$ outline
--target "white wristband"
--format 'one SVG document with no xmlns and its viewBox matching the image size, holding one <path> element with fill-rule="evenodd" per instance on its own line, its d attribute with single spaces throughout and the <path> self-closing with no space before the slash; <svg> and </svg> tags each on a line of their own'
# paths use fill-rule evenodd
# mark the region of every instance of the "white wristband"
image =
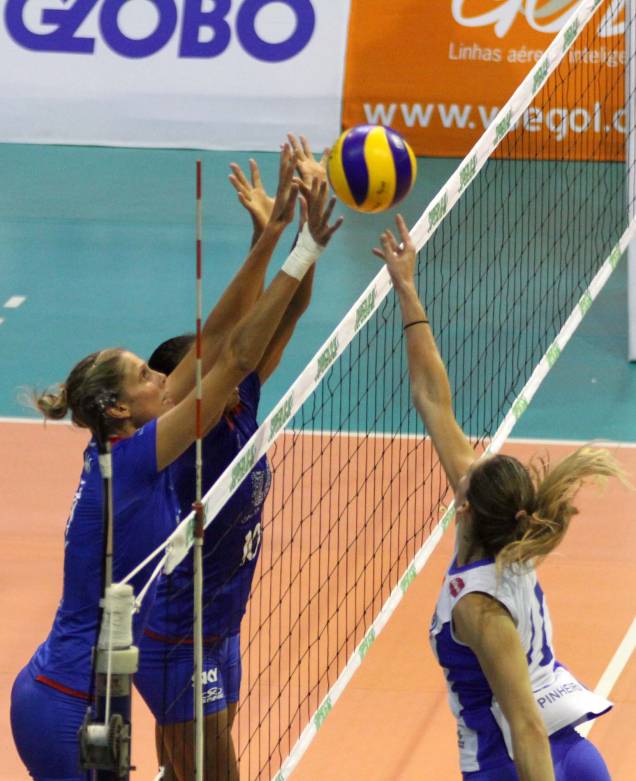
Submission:
<svg viewBox="0 0 636 781">
<path fill-rule="evenodd" d="M 316 261 L 324 249 L 324 247 L 318 244 L 311 235 L 307 223 L 305 223 L 299 235 L 295 246 L 281 267 L 282 271 L 300 281 L 309 269 Z"/>
</svg>

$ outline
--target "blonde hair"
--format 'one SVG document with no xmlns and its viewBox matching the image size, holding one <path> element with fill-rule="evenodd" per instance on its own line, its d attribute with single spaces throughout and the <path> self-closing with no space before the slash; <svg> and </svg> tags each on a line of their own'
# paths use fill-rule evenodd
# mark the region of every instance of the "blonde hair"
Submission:
<svg viewBox="0 0 636 781">
<path fill-rule="evenodd" d="M 617 477 L 626 483 L 624 472 L 608 450 L 586 446 L 578 449 L 551 469 L 547 459 L 538 459 L 527 468 L 516 459 L 501 455 L 486 460 L 471 472 L 467 495 L 472 517 L 473 542 L 496 560 L 498 570 L 511 565 L 540 560 L 554 550 L 564 537 L 571 519 L 578 511 L 573 502 L 581 486 L 589 480 L 601 481 L 609 477 Z"/>
<path fill-rule="evenodd" d="M 118 348 L 111 348 L 91 354 L 80 361 L 71 371 L 65 383 L 41 393 L 33 393 L 33 401 L 38 410 L 48 419 L 59 420 L 64 418 L 70 410 L 72 422 L 81 427 L 89 428 L 95 436 L 101 439 L 116 430 L 117 421 L 106 414 L 109 407 L 113 406 L 121 394 L 124 372 L 121 358 L 122 350 Z"/>
</svg>

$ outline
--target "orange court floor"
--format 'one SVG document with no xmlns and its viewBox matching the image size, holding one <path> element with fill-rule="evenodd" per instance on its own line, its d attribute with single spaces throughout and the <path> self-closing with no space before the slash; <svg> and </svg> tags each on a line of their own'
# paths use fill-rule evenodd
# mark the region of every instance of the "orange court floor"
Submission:
<svg viewBox="0 0 636 781">
<path fill-rule="evenodd" d="M 454 781 L 460 778 L 453 722 L 447 705 L 445 683 L 428 645 L 427 631 L 441 579 L 452 552 L 452 532 L 448 532 L 372 647 L 292 776 L 299 781 Z M 2 510 L 0 514 L 0 603 L 4 626 L 0 648 L 1 746 L 0 781 L 21 781 L 28 777 L 15 752 L 9 722 L 9 699 L 13 678 L 48 632 L 61 591 L 64 526 L 78 477 L 87 434 L 67 426 L 2 421 L 0 460 Z M 575 519 L 564 543 L 539 570 L 552 615 L 557 656 L 590 688 L 596 687 L 633 623 L 636 612 L 636 522 L 632 492 L 615 482 L 599 492 L 586 487 L 579 500 L 581 512 Z M 636 662 L 632 656 L 621 668 L 610 696 L 616 707 L 593 726 L 590 736 L 605 757 L 614 781 L 636 780 L 636 742 L 632 737 L 636 718 Z M 133 760 L 137 769 L 132 778 L 148 781 L 156 776 L 152 720 L 144 705 L 135 699 L 133 713 Z M 572 449 L 573 444 L 517 442 L 508 443 L 505 450 L 523 459 L 540 450 L 557 460 Z M 622 445 L 611 448 L 636 484 L 636 446 Z"/>
</svg>

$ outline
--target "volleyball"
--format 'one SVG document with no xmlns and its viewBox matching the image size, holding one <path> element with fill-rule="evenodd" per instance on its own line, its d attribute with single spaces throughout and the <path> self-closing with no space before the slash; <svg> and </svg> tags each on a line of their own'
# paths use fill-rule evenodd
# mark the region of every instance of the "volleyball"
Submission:
<svg viewBox="0 0 636 781">
<path fill-rule="evenodd" d="M 390 127 L 374 125 L 358 125 L 343 132 L 332 148 L 329 156 L 327 170 L 330 183 L 337 197 L 350 208 L 363 212 L 381 212 L 397 204 L 409 193 L 416 179 L 417 165 L 415 156 L 410 146 L 401 135 Z"/>
</svg>

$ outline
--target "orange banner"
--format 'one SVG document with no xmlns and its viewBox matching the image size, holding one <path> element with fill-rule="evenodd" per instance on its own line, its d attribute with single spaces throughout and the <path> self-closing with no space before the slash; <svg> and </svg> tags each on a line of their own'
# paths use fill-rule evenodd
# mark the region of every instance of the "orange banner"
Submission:
<svg viewBox="0 0 636 781">
<path fill-rule="evenodd" d="M 344 92 L 343 127 L 366 123 L 377 123 L 391 126 L 405 135 L 417 154 L 435 156 L 465 156 L 564 25 L 576 4 L 576 0 L 394 0 L 352 0 Z M 623 108 L 624 34 L 623 2 L 604 0 L 583 33 L 575 40 L 564 61 L 517 127 L 535 135 L 538 143 L 563 158 L 622 160 L 626 127 Z"/>
</svg>

